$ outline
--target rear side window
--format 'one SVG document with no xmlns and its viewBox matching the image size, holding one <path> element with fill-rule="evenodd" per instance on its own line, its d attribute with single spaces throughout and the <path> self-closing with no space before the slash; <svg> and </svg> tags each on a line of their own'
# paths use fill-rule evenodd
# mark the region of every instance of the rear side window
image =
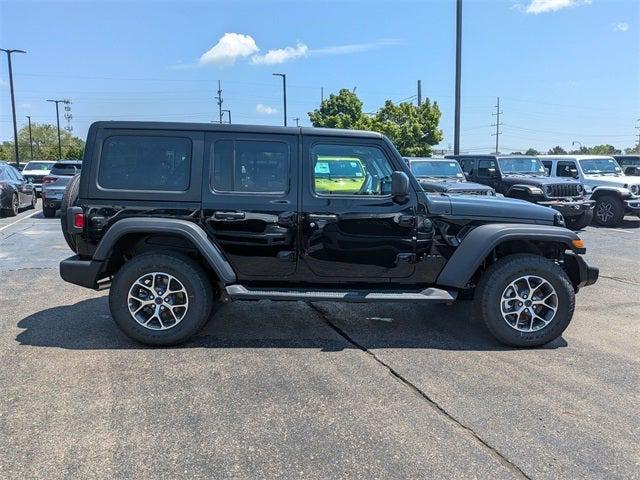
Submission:
<svg viewBox="0 0 640 480">
<path fill-rule="evenodd" d="M 192 143 L 190 139 L 182 137 L 152 136 L 138 136 L 123 135 L 109 137 L 104 141 L 99 165 L 98 182 L 101 187 L 109 189 L 126 190 L 176 191 L 185 191 L 189 188 L 192 152 Z"/>
<path fill-rule="evenodd" d="M 58 163 L 53 166 L 50 172 L 51 175 L 65 175 L 72 176 L 76 174 L 76 173 L 80 173 L 80 165 L 66 164 L 62 164 Z"/>
<path fill-rule="evenodd" d="M 283 142 L 271 141 L 217 140 L 213 145 L 211 152 L 212 173 L 211 186 L 214 191 L 221 192 L 265 193 L 278 194 L 284 193 L 288 190 L 289 166 L 289 151 L 288 144 Z"/>
</svg>

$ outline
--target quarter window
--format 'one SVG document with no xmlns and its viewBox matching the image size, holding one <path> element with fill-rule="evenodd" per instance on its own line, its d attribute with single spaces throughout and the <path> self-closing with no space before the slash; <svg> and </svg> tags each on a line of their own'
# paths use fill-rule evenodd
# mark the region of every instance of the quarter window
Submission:
<svg viewBox="0 0 640 480">
<path fill-rule="evenodd" d="M 122 136 L 110 136 L 104 142 L 99 167 L 98 180 L 101 187 L 109 189 L 126 190 L 176 191 L 185 191 L 189 188 L 192 148 L 191 140 L 187 138 L 159 136 Z"/>
<path fill-rule="evenodd" d="M 214 143 L 211 152 L 212 173 L 211 186 L 216 192 L 236 192 L 282 194 L 288 190 L 289 167 L 290 157 L 288 144 L 283 142 L 269 141 L 219 140 Z"/>
<path fill-rule="evenodd" d="M 313 179 L 312 183 L 314 192 L 319 195 L 389 195 L 391 191 L 391 180 L 393 167 L 383 151 L 376 147 L 357 145 L 340 145 L 316 144 L 312 149 L 312 171 Z"/>
</svg>

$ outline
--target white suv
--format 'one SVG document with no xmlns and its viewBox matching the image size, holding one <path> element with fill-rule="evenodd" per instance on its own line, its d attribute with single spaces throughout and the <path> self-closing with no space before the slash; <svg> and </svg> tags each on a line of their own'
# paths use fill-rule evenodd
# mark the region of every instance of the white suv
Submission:
<svg viewBox="0 0 640 480">
<path fill-rule="evenodd" d="M 591 193 L 591 199 L 596 201 L 594 220 L 601 225 L 610 227 L 620 225 L 625 214 L 640 216 L 640 176 L 631 176 L 625 175 L 615 159 L 609 156 L 587 155 L 550 155 L 539 157 L 551 176 L 577 178 L 584 184 L 587 193 Z"/>
</svg>

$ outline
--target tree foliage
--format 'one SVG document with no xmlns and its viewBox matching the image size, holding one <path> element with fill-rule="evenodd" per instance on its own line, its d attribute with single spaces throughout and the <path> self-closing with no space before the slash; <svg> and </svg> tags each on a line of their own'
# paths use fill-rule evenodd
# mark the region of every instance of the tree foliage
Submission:
<svg viewBox="0 0 640 480">
<path fill-rule="evenodd" d="M 556 146 L 551 149 L 548 152 L 549 155 L 558 155 L 567 154 L 566 150 L 559 146 Z"/>
<path fill-rule="evenodd" d="M 525 153 L 525 155 L 531 155 L 535 156 L 536 155 L 540 155 L 541 153 L 541 152 L 533 148 L 529 148 Z"/>
<path fill-rule="evenodd" d="M 34 123 L 32 126 L 33 158 L 36 160 L 58 160 L 58 145 L 57 128 L 55 125 Z M 85 142 L 79 138 L 74 136 L 65 130 L 61 130 L 61 146 L 63 159 L 82 159 L 83 155 Z M 29 131 L 28 126 L 23 126 L 18 133 L 18 144 L 21 163 L 25 163 L 31 159 L 30 153 L 29 136 Z M 15 153 L 13 140 L 5 141 L 0 144 L 0 160 L 15 161 Z"/>
<path fill-rule="evenodd" d="M 407 102 L 396 104 L 389 99 L 373 116 L 366 116 L 362 111 L 363 104 L 356 94 L 346 89 L 341 89 L 337 95 L 331 95 L 327 100 L 323 101 L 319 108 L 309 113 L 309 117 L 314 127 L 325 127 L 370 130 L 385 134 L 395 145 L 403 156 L 430 156 L 432 145 L 438 144 L 442 139 L 442 132 L 438 127 L 441 114 L 437 103 L 431 103 L 428 98 L 422 105 L 417 106 Z"/>
<path fill-rule="evenodd" d="M 626 148 L 625 151 L 626 154 L 640 154 L 640 141 L 639 143 L 634 146 L 635 147 Z"/>
</svg>

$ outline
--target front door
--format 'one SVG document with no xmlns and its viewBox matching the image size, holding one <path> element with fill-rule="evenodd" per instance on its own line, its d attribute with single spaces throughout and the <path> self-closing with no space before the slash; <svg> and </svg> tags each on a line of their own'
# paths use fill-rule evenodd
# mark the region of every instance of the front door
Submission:
<svg viewBox="0 0 640 480">
<path fill-rule="evenodd" d="M 304 267 L 317 282 L 338 283 L 347 281 L 388 282 L 389 278 L 408 277 L 413 273 L 416 252 L 415 219 L 416 196 L 413 190 L 400 204 L 391 197 L 391 176 L 393 171 L 402 169 L 392 152 L 384 143 L 373 140 L 369 143 L 360 139 L 324 137 L 305 137 L 303 142 L 301 228 L 301 257 Z"/>
<path fill-rule="evenodd" d="M 202 190 L 202 208 L 208 233 L 214 238 L 229 260 L 240 279 L 270 280 L 287 277 L 295 273 L 297 256 L 297 215 L 298 139 L 296 135 L 218 133 L 207 134 L 205 140 L 205 172 Z"/>
</svg>

